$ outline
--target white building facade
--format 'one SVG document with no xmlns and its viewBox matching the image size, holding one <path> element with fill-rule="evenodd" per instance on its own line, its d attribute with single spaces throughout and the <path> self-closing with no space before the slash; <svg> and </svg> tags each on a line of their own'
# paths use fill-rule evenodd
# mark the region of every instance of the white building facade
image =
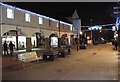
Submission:
<svg viewBox="0 0 120 82">
<path fill-rule="evenodd" d="M 39 44 L 37 43 L 38 37 L 39 39 L 42 35 L 45 38 L 49 38 L 49 37 L 52 33 L 56 33 L 57 35 L 61 37 L 63 34 L 67 34 L 67 36 L 69 39 L 71 34 L 72 35 L 73 33 L 71 29 L 72 28 L 72 24 L 65 23 L 65 22 L 54 19 L 46 16 L 34 13 L 26 10 L 11 6 L 6 4 L 0 3 L 0 34 L 1 34 L 0 39 L 0 43 L 2 44 L 5 40 L 9 42 L 9 41 L 13 41 L 13 42 L 17 48 L 20 46 L 24 45 L 25 49 L 29 51 L 33 45 L 36 47 L 38 47 Z M 0 53 L 2 50 L 2 48 L 0 48 Z"/>
</svg>

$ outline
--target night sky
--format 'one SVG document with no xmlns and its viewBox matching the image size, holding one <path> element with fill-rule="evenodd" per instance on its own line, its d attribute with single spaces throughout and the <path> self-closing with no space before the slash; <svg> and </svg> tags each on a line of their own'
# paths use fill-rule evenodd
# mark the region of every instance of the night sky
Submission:
<svg viewBox="0 0 120 82">
<path fill-rule="evenodd" d="M 91 25 L 107 24 L 115 23 L 115 17 L 113 15 L 113 7 L 118 5 L 118 3 L 116 2 L 62 2 L 64 3 L 59 2 L 55 3 L 51 2 L 15 2 L 17 3 L 13 2 L 6 2 L 6 4 L 7 4 L 18 7 L 24 9 L 40 14 L 50 17 L 55 18 L 55 19 L 64 21 L 69 23 L 68 19 L 67 21 L 66 18 L 67 17 L 71 17 L 75 9 L 77 10 L 78 14 L 82 21 L 82 25 L 89 25 L 93 24 Z M 92 23 L 91 24 L 90 19 L 92 19 Z"/>
</svg>

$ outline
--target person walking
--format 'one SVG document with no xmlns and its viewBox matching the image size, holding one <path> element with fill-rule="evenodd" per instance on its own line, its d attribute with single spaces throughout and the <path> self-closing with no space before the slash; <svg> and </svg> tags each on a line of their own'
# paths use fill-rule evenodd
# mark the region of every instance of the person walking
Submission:
<svg viewBox="0 0 120 82">
<path fill-rule="evenodd" d="M 116 50 L 117 50 L 118 44 L 117 40 L 116 42 L 115 40 L 114 45 Z"/>
<path fill-rule="evenodd" d="M 10 41 L 9 46 L 10 51 L 10 55 L 13 56 L 13 53 L 15 45 L 11 42 L 13 41 Z"/>
<path fill-rule="evenodd" d="M 6 41 L 4 41 L 3 48 L 4 52 L 4 56 L 8 55 L 8 45 Z"/>
</svg>

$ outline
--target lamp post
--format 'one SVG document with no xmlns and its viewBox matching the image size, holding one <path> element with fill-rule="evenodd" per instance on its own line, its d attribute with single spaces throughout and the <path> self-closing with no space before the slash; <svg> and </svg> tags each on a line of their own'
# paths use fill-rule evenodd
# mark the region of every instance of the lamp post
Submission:
<svg viewBox="0 0 120 82">
<path fill-rule="evenodd" d="M 58 43 L 58 47 L 61 47 L 61 43 L 60 36 L 60 20 L 58 23 L 58 30 L 59 34 Z"/>
<path fill-rule="evenodd" d="M 81 20 L 78 15 L 77 12 L 77 10 L 75 10 L 72 17 L 73 19 L 74 32 L 76 34 L 77 40 L 77 52 L 79 48 L 79 34 L 81 30 Z"/>
<path fill-rule="evenodd" d="M 79 49 L 79 33 L 77 33 L 77 52 Z"/>
<path fill-rule="evenodd" d="M 93 38 L 92 27 L 92 19 L 90 19 L 91 27 L 91 39 L 93 45 Z"/>
</svg>

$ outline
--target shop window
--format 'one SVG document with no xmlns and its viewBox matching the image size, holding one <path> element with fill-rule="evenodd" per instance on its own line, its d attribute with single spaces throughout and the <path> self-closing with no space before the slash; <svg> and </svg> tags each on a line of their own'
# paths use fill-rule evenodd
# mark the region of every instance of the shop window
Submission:
<svg viewBox="0 0 120 82">
<path fill-rule="evenodd" d="M 71 25 L 70 28 L 71 32 L 73 29 L 73 27 Z"/>
<path fill-rule="evenodd" d="M 7 8 L 7 18 L 14 19 L 14 10 L 9 8 Z"/>
<path fill-rule="evenodd" d="M 26 22 L 30 22 L 30 14 L 26 13 L 25 14 L 25 20 Z"/>
<path fill-rule="evenodd" d="M 43 18 L 41 17 L 39 17 L 39 24 L 43 24 Z"/>
<path fill-rule="evenodd" d="M 58 38 L 56 37 L 51 37 L 51 44 L 49 44 L 53 47 L 57 47 L 58 45 Z"/>
</svg>

